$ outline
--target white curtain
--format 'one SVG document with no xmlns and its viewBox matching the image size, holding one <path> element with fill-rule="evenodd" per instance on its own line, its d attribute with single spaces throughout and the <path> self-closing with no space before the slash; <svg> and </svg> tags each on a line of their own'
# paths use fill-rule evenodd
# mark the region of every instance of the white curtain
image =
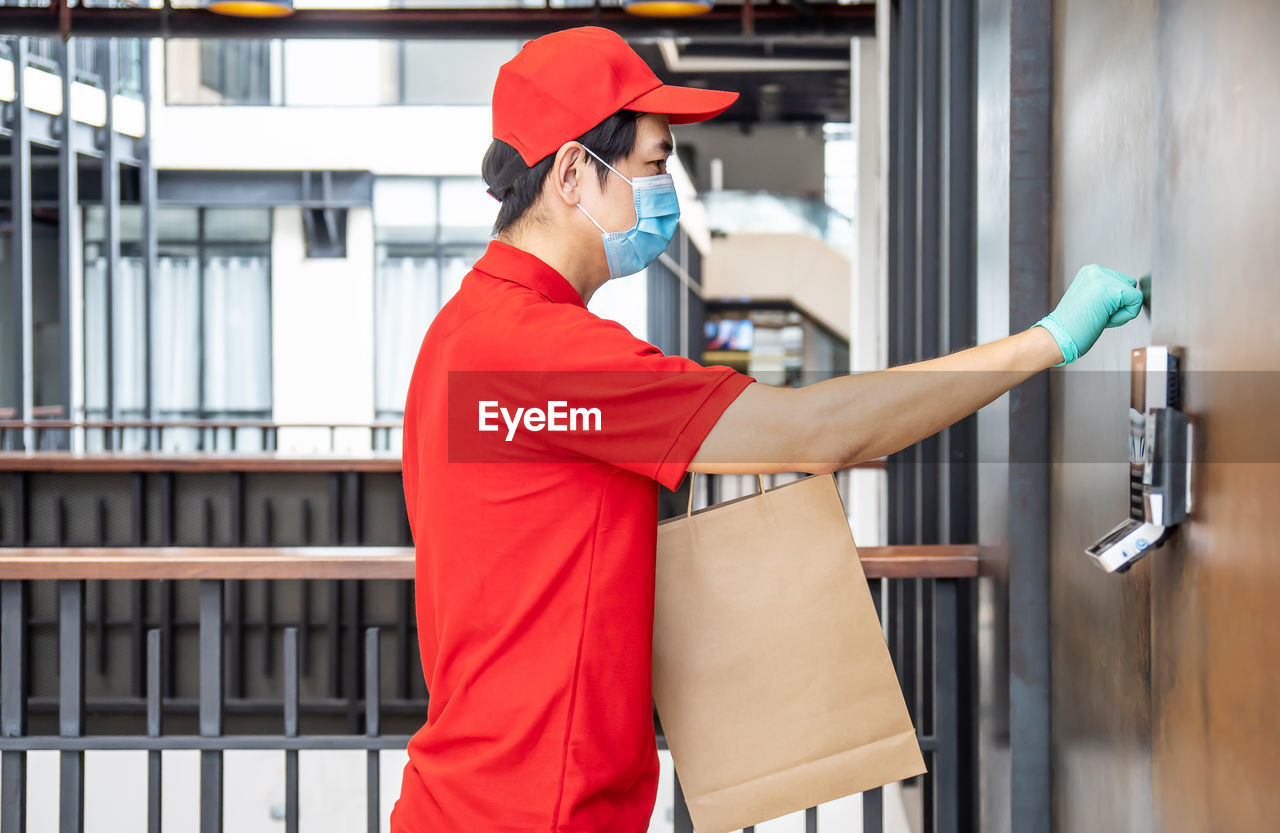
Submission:
<svg viewBox="0 0 1280 833">
<path fill-rule="evenodd" d="M 116 411 L 121 418 L 133 420 L 145 418 L 146 390 L 145 266 L 141 258 L 120 258 L 115 278 L 116 300 L 112 312 L 114 324 L 113 335 Z M 145 448 L 146 430 L 134 429 L 122 432 L 119 439 L 121 450 L 141 450 Z"/>
<path fill-rule="evenodd" d="M 205 356 L 203 402 L 206 412 L 229 412 L 262 411 L 256 418 L 268 418 L 271 405 L 271 370 L 269 265 L 266 257 L 242 256 L 206 257 L 204 281 L 205 316 L 204 321 Z M 260 447 L 260 430 L 242 430 L 236 440 L 236 448 L 244 450 Z M 216 447 L 225 450 L 230 448 L 231 436 L 219 436 Z M 239 413 L 227 413 L 229 419 Z"/>
<path fill-rule="evenodd" d="M 271 401 L 271 362 L 268 258 L 257 256 L 217 256 L 206 258 L 204 281 L 204 384 L 201 392 L 200 261 L 195 257 L 159 257 L 151 297 L 153 414 L 158 419 L 194 418 L 201 412 L 270 411 Z M 112 315 L 114 326 L 115 409 L 122 417 L 141 418 L 145 402 L 144 283 L 142 259 L 122 257 L 116 277 Z M 86 407 L 92 417 L 104 418 L 106 403 L 105 257 L 85 264 Z M 171 451 L 197 449 L 199 437 L 194 428 L 165 430 L 162 449 Z M 237 448 L 257 448 L 261 432 L 247 429 L 237 437 Z M 145 438 L 141 431 L 127 433 L 122 439 L 124 449 L 141 449 Z M 100 434 L 86 437 L 87 448 L 102 448 Z M 218 437 L 218 448 L 229 449 L 230 437 Z"/>
<path fill-rule="evenodd" d="M 135 420 L 145 416 L 145 283 L 143 261 L 138 258 L 119 258 L 115 275 L 112 310 L 112 360 L 115 415 L 118 419 Z M 106 282 L 107 264 L 105 256 L 100 256 L 85 264 L 84 284 L 85 298 L 85 405 L 88 419 L 107 419 L 107 371 Z M 145 447 L 145 431 L 131 429 L 120 436 L 121 450 L 139 450 Z M 86 437 L 86 447 L 92 450 L 103 448 L 102 432 L 90 432 Z"/>
<path fill-rule="evenodd" d="M 442 289 L 441 306 L 455 294 L 465 276 L 471 269 L 475 261 L 480 257 L 480 253 L 472 253 L 465 255 L 445 255 L 440 258 L 441 280 Z"/>
<path fill-rule="evenodd" d="M 159 259 L 152 289 L 153 365 L 153 405 L 156 419 L 194 418 L 198 412 L 200 400 L 198 387 L 200 346 L 199 319 L 199 260 L 193 257 L 165 257 Z M 165 451 L 190 450 L 197 448 L 198 436 L 196 429 L 165 429 L 162 447 Z"/>
<path fill-rule="evenodd" d="M 145 408 L 145 353 L 146 349 L 145 312 L 145 278 L 143 261 L 137 258 L 120 258 L 115 278 L 116 300 L 113 309 L 114 327 L 113 331 L 116 397 L 117 412 L 130 418 L 142 418 Z"/>
<path fill-rule="evenodd" d="M 423 336 L 441 305 L 438 259 L 429 257 L 389 257 L 379 260 L 376 284 L 375 379 L 376 408 L 379 413 L 402 412 L 411 374 Z"/>
</svg>

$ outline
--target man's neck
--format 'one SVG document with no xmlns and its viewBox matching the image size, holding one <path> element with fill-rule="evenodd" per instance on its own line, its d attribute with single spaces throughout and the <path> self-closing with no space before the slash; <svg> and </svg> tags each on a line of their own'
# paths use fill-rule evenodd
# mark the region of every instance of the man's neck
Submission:
<svg viewBox="0 0 1280 833">
<path fill-rule="evenodd" d="M 554 269 L 567 280 L 583 299 L 584 304 L 588 302 L 596 289 L 606 281 L 591 277 L 593 272 L 598 267 L 591 258 L 583 253 L 581 247 L 563 242 L 550 235 L 538 234 L 536 230 L 529 232 L 516 231 L 499 234 L 496 239 L 535 256 Z"/>
</svg>

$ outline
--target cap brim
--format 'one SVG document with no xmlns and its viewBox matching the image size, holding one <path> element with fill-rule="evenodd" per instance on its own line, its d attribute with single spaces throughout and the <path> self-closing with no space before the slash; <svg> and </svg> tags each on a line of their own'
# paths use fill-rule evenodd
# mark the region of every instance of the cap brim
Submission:
<svg viewBox="0 0 1280 833">
<path fill-rule="evenodd" d="M 669 85 L 663 85 L 643 94 L 625 105 L 622 109 L 668 115 L 670 124 L 685 124 L 707 120 L 722 113 L 737 100 L 739 94 L 735 92 Z"/>
</svg>

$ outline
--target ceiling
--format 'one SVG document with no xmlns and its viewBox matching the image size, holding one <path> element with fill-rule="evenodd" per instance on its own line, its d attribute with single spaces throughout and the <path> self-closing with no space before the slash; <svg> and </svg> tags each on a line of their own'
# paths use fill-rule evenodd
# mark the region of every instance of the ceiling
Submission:
<svg viewBox="0 0 1280 833">
<path fill-rule="evenodd" d="M 786 122 L 850 122 L 850 40 L 847 36 L 802 44 L 739 43 L 709 43 L 643 42 L 632 44 L 665 83 L 737 91 L 741 96 L 717 121 L 744 124 Z M 678 50 L 678 58 L 672 60 L 673 50 Z"/>
<path fill-rule="evenodd" d="M 539 7 L 526 0 L 465 0 L 467 7 L 445 7 L 440 0 L 397 0 L 394 9 L 303 8 L 288 17 L 257 19 L 218 15 L 199 7 L 200 0 L 184 0 L 165 8 L 96 5 L 103 0 L 83 0 L 83 5 L 65 6 L 63 0 L 53 0 L 50 6 L 0 6 L 0 31 L 15 35 L 71 36 L 266 38 L 481 38 L 526 39 L 574 25 L 604 25 L 624 35 L 666 83 L 734 90 L 742 95 L 719 120 L 741 124 L 849 122 L 850 118 L 850 38 L 875 34 L 875 4 L 809 0 L 775 0 L 743 4 L 743 0 L 719 0 L 710 12 L 690 18 L 662 19 L 626 14 L 618 0 L 547 0 Z"/>
</svg>

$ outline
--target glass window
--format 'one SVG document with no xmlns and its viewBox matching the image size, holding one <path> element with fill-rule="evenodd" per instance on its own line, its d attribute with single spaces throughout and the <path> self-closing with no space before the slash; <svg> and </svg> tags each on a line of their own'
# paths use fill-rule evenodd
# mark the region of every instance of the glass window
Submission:
<svg viewBox="0 0 1280 833">
<path fill-rule="evenodd" d="M 161 259 L 168 258 L 198 258 L 200 246 L 196 243 L 178 243 L 166 241 L 162 239 L 157 243 L 158 254 Z"/>
<path fill-rule="evenodd" d="M 483 179 L 479 177 L 377 177 L 373 189 L 373 208 L 377 239 L 382 242 L 406 242 L 432 244 L 437 242 L 487 245 L 499 205 L 487 192 Z"/>
<path fill-rule="evenodd" d="M 195 208 L 173 207 L 160 207 L 157 212 L 157 236 L 159 240 L 196 240 L 199 235 L 199 210 Z"/>
<path fill-rule="evenodd" d="M 271 105 L 271 55 L 276 43 L 265 39 L 248 39 L 242 40 L 175 38 L 165 41 L 165 103 L 179 105 L 218 105 L 222 104 Z"/>
<path fill-rule="evenodd" d="M 118 92 L 122 95 L 130 97 L 140 101 L 145 100 L 142 89 L 141 65 L 142 49 L 142 40 L 135 38 L 123 38 L 117 40 L 118 48 Z"/>
<path fill-rule="evenodd" d="M 452 297 L 458 290 L 464 277 L 474 264 L 483 254 L 484 249 L 477 249 L 472 251 L 447 253 L 442 254 L 440 259 L 441 279 L 441 295 L 442 303 Z"/>
<path fill-rule="evenodd" d="M 499 67 L 518 52 L 523 42 L 518 39 L 296 39 L 250 39 L 170 38 L 165 45 L 166 102 L 170 104 L 334 106 L 375 106 L 387 104 L 489 106 Z M 122 71 L 126 90 L 137 88 L 132 51 L 122 51 Z M 393 7 L 406 4 L 393 0 Z"/>
<path fill-rule="evenodd" d="M 375 179 L 373 193 L 373 207 L 379 239 L 386 241 L 405 241 L 434 242 L 436 238 L 437 204 L 437 193 L 438 183 L 436 179 L 419 177 L 380 177 Z"/>
<path fill-rule="evenodd" d="M 271 400 L 270 351 L 270 287 L 268 258 L 246 254 L 217 252 L 205 255 L 203 266 L 204 367 L 202 412 L 237 417 L 247 417 L 269 413 Z"/>
<path fill-rule="evenodd" d="M 106 60 L 105 41 L 101 39 L 80 37 L 72 40 L 75 48 L 75 63 L 77 70 L 77 76 L 84 80 L 86 76 L 92 76 L 90 83 L 101 85 L 100 78 L 104 71 Z"/>
<path fill-rule="evenodd" d="M 160 207 L 155 214 L 157 240 L 194 240 L 198 238 L 198 208 Z M 139 204 L 122 204 L 119 208 L 121 242 L 140 242 L 142 238 L 141 220 L 143 215 Z M 86 241 L 100 241 L 105 237 L 104 212 L 102 205 L 89 205 L 85 207 L 83 235 Z"/>
<path fill-rule="evenodd" d="M 201 39 L 199 55 L 199 81 L 202 86 L 217 93 L 225 103 L 265 105 L 270 104 L 270 41 L 263 39 L 229 40 L 215 39 Z"/>
<path fill-rule="evenodd" d="M 823 328 L 805 314 L 790 306 L 741 308 L 729 303 L 711 302 L 705 317 L 702 360 L 704 364 L 726 364 L 770 383 L 794 386 L 848 372 L 848 343 Z"/>
<path fill-rule="evenodd" d="M 200 260 L 194 246 L 187 254 L 176 251 L 158 260 L 156 280 L 153 285 L 152 308 L 153 343 L 166 345 L 163 350 L 156 350 L 153 367 L 153 406 L 158 419 L 194 418 L 200 414 L 200 357 L 201 353 L 200 310 Z"/>
<path fill-rule="evenodd" d="M 375 419 L 391 419 L 401 417 L 408 384 L 422 339 L 438 311 L 456 292 L 462 280 L 483 253 L 483 247 L 441 248 L 426 244 L 412 245 L 381 243 L 377 246 L 375 285 Z"/>
<path fill-rule="evenodd" d="M 434 257 L 400 253 L 380 245 L 375 284 L 375 386 L 376 410 L 379 415 L 398 415 L 402 413 L 408 385 L 421 340 L 440 305 L 439 261 Z"/>
<path fill-rule="evenodd" d="M 855 216 L 857 189 L 857 149 L 856 138 L 850 123 L 826 123 L 824 127 L 825 202 L 849 218 Z"/>
<path fill-rule="evenodd" d="M 187 418 L 267 418 L 271 417 L 270 209 L 164 207 L 157 212 L 157 261 L 150 288 L 151 392 L 153 418 L 161 420 Z M 86 407 L 89 418 L 104 418 L 113 412 L 119 417 L 139 418 L 145 415 L 146 341 L 143 265 L 136 242 L 124 246 L 115 278 L 110 326 L 106 314 L 106 262 L 101 250 L 101 206 L 85 208 L 85 367 Z M 213 447 L 212 438 L 194 429 L 168 429 L 163 436 L 165 451 Z M 261 433 L 242 430 L 240 448 L 250 449 Z M 144 435 L 125 436 L 124 449 L 143 448 Z M 107 338 L 113 345 L 112 370 L 109 374 L 104 358 Z M 229 447 L 226 438 L 219 438 L 219 447 Z M 108 409 L 108 385 L 113 395 Z"/>
<path fill-rule="evenodd" d="M 204 213 L 204 230 L 206 238 L 211 241 L 262 242 L 271 240 L 271 210 L 267 208 L 207 208 Z"/>
<path fill-rule="evenodd" d="M 122 204 L 118 206 L 119 226 L 119 240 L 124 241 L 141 241 L 141 206 L 137 204 Z M 105 212 L 101 204 L 85 206 L 84 235 L 85 240 L 102 240 L 105 236 Z"/>
<path fill-rule="evenodd" d="M 440 181 L 441 195 L 441 204 L 443 208 L 442 237 L 443 242 L 474 241 L 487 241 L 490 237 L 493 224 L 497 216 L 499 204 L 487 193 L 483 178 L 447 178 Z"/>
<path fill-rule="evenodd" d="M 292 106 L 372 106 L 394 102 L 392 84 L 383 82 L 383 78 L 392 76 L 391 60 L 386 56 L 394 56 L 392 44 L 366 39 L 291 39 L 284 41 L 284 62 L 285 104 Z"/>
<path fill-rule="evenodd" d="M 415 39 L 401 41 L 401 82 L 402 88 L 401 103 L 421 105 L 489 105 L 499 67 L 517 53 L 521 45 L 520 40 L 470 40 Z"/>
<path fill-rule="evenodd" d="M 108 320 L 106 258 L 100 243 L 88 243 L 85 248 L 83 283 L 85 299 L 84 331 L 85 345 L 85 404 L 87 416 L 92 419 L 105 419 L 108 415 L 107 379 L 111 379 L 115 414 L 122 418 L 141 418 L 145 411 L 145 348 L 143 263 L 139 258 L 119 257 L 113 280 L 114 289 L 110 306 L 110 326 Z M 107 364 L 108 354 L 111 359 L 110 373 Z M 112 350 L 106 349 L 109 337 Z"/>
<path fill-rule="evenodd" d="M 466 274 L 486 249 L 498 205 L 487 193 L 480 177 L 379 177 L 374 182 L 373 205 L 377 246 L 375 288 L 375 398 L 377 419 L 394 419 L 403 415 L 404 396 L 421 341 L 436 313 L 456 292 Z"/>
<path fill-rule="evenodd" d="M 173 38 L 165 41 L 164 52 L 165 103 L 169 105 L 208 104 L 219 104 L 222 98 L 219 93 L 201 85 L 201 40 Z"/>
</svg>

